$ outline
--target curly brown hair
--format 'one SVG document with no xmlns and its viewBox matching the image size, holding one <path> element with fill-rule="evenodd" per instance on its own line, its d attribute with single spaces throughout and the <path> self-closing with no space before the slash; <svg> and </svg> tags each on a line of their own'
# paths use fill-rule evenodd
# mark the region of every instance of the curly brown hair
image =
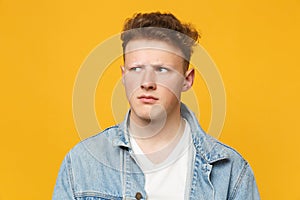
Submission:
<svg viewBox="0 0 300 200">
<path fill-rule="evenodd" d="M 124 56 L 126 46 L 130 40 L 137 39 L 145 38 L 147 39 L 164 41 L 179 48 L 182 52 L 184 56 L 185 62 L 185 69 L 187 69 L 189 64 L 190 58 L 193 51 L 193 47 L 197 42 L 200 37 L 200 35 L 196 29 L 190 24 L 186 24 L 179 21 L 173 14 L 169 13 L 151 12 L 153 13 L 139 13 L 135 14 L 132 18 L 128 18 L 125 22 L 121 36 L 123 51 Z"/>
</svg>

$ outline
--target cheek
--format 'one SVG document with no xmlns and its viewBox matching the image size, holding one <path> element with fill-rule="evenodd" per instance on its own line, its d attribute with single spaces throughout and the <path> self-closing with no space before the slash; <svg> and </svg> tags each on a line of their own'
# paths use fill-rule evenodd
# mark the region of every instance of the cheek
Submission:
<svg viewBox="0 0 300 200">
<path fill-rule="evenodd" d="M 180 101 L 180 97 L 181 93 L 173 90 L 172 92 L 169 88 L 161 87 L 160 94 L 161 97 L 164 97 L 160 99 L 164 102 L 164 104 L 168 106 L 168 105 L 172 105 L 177 102 Z"/>
<path fill-rule="evenodd" d="M 165 88 L 165 90 L 168 90 L 168 92 L 173 94 L 174 95 L 178 98 L 179 98 L 181 93 L 184 80 L 183 76 L 179 75 L 173 75 L 157 80 L 158 84 Z"/>
<path fill-rule="evenodd" d="M 128 98 L 128 100 L 130 99 L 136 90 L 140 87 L 139 82 L 139 81 L 138 77 L 126 76 L 124 77 L 123 78 L 123 82 L 127 98 Z"/>
</svg>

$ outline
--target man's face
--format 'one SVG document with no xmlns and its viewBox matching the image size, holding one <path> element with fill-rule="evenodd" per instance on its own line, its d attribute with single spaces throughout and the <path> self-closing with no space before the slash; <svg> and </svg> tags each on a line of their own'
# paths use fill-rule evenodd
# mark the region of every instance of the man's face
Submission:
<svg viewBox="0 0 300 200">
<path fill-rule="evenodd" d="M 125 50 L 125 60 L 124 67 L 122 67 L 123 83 L 125 87 L 126 93 L 131 109 L 131 116 L 137 123 L 139 120 L 146 121 L 158 119 L 163 116 L 168 116 L 180 113 L 180 100 L 181 92 L 190 88 L 192 84 L 194 76 L 193 71 L 184 72 L 184 60 L 181 55 L 181 51 L 177 48 L 165 42 L 156 40 L 139 39 L 137 40 L 133 40 L 128 43 Z"/>
</svg>

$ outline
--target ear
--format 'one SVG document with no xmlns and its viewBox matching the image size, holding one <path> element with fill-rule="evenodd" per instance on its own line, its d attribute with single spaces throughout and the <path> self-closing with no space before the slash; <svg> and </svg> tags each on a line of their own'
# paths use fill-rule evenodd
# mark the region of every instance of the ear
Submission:
<svg viewBox="0 0 300 200">
<path fill-rule="evenodd" d="M 120 66 L 121 71 L 122 75 L 122 83 L 124 84 L 125 70 L 124 66 Z"/>
<path fill-rule="evenodd" d="M 188 90 L 192 87 L 194 80 L 194 78 L 195 74 L 194 69 L 189 69 L 191 70 L 186 71 L 185 76 L 185 78 L 182 89 L 182 92 L 184 92 Z"/>
</svg>

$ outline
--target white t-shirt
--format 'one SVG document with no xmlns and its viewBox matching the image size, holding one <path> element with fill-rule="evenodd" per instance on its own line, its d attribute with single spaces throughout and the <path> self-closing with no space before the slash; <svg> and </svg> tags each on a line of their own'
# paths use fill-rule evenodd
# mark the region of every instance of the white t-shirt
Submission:
<svg viewBox="0 0 300 200">
<path fill-rule="evenodd" d="M 164 200 L 168 199 L 177 200 L 183 200 L 185 195 L 186 182 L 188 170 L 188 165 L 192 149 L 191 145 L 191 141 L 190 126 L 186 121 L 184 132 L 175 148 L 164 161 L 158 164 L 152 163 L 143 152 L 136 142 L 134 138 L 131 137 L 130 139 L 133 151 L 135 154 L 137 162 L 143 171 L 145 175 L 145 190 L 147 194 L 147 199 L 152 200 Z"/>
</svg>

